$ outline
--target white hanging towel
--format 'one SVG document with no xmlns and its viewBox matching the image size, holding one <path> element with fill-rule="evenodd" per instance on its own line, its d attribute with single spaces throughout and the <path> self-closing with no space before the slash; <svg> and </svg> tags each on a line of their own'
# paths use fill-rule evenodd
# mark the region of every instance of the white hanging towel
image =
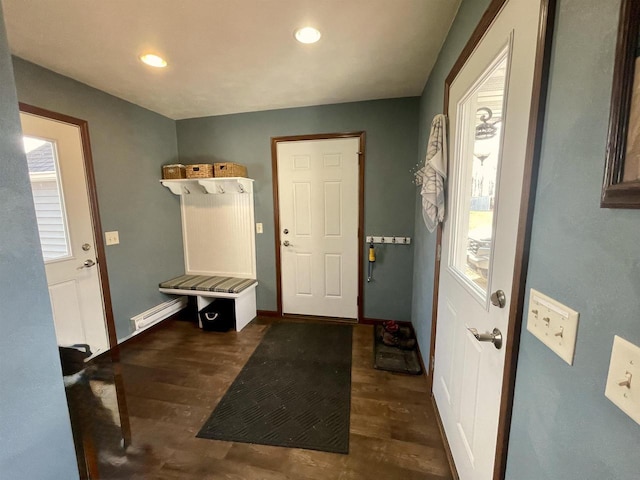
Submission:
<svg viewBox="0 0 640 480">
<path fill-rule="evenodd" d="M 422 170 L 422 189 L 421 187 L 423 217 L 427 228 L 430 232 L 434 231 L 439 223 L 443 221 L 445 213 L 445 196 L 444 185 L 447 175 L 447 165 L 448 161 L 447 150 L 446 125 L 446 118 L 444 114 L 439 114 L 434 117 L 431 126 L 424 168 Z"/>
</svg>

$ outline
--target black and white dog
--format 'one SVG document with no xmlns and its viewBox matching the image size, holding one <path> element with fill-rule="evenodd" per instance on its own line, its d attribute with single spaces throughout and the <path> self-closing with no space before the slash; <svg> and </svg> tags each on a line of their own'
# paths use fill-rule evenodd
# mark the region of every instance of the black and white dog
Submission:
<svg viewBox="0 0 640 480">
<path fill-rule="evenodd" d="M 135 459 L 139 460 L 145 449 L 138 449 L 131 446 L 125 446 L 119 419 L 119 409 L 115 395 L 114 371 L 110 362 L 86 362 L 92 355 L 89 345 L 80 344 L 67 347 L 59 347 L 64 382 L 77 456 L 86 454 L 83 446 L 89 438 L 98 455 L 98 465 L 101 472 L 118 473 L 118 479 L 130 467 L 136 467 L 130 462 Z M 86 469 L 84 458 L 78 458 L 79 468 Z M 101 386 L 102 396 L 95 393 L 96 386 Z"/>
</svg>

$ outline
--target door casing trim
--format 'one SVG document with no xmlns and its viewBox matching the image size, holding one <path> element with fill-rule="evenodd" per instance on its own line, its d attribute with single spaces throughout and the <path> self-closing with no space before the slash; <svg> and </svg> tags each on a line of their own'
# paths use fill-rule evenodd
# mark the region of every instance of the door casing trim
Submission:
<svg viewBox="0 0 640 480">
<path fill-rule="evenodd" d="M 357 239 L 358 243 L 357 308 L 357 319 L 359 323 L 363 317 L 363 306 L 364 302 L 363 291 L 364 227 L 364 173 L 366 152 L 365 147 L 365 131 L 357 131 L 355 132 L 312 134 L 304 135 L 271 137 L 272 172 L 273 200 L 274 217 L 276 273 L 277 317 L 286 317 L 283 313 L 282 305 L 281 268 L 281 260 L 280 245 L 281 241 L 280 228 L 277 157 L 277 145 L 281 142 L 338 139 L 345 138 L 359 138 L 358 185 L 358 228 Z"/>
<path fill-rule="evenodd" d="M 508 341 L 505 348 L 505 360 L 493 476 L 493 480 L 505 480 L 506 468 L 516 374 L 522 324 L 531 235 L 544 123 L 553 33 L 555 21 L 556 0 L 541 0 L 534 74 L 523 180 L 514 264 L 514 271 L 509 309 L 509 321 L 507 335 Z M 448 111 L 450 86 L 502 9 L 507 0 L 493 0 L 485 12 L 454 65 L 445 81 L 443 108 L 445 115 Z M 434 404 L 433 387 L 433 371 L 435 356 L 435 342 L 437 327 L 437 315 L 442 234 L 442 227 L 440 223 L 437 229 L 432 312 L 431 340 L 429 358 L 429 386 Z"/>
<path fill-rule="evenodd" d="M 102 228 L 99 210 L 97 191 L 88 124 L 87 121 L 63 114 L 20 102 L 19 101 L 19 111 L 79 127 L 83 152 L 83 156 L 93 234 L 103 300 L 103 305 L 110 350 L 116 354 L 118 345 L 109 284 L 105 247 L 102 235 Z"/>
</svg>

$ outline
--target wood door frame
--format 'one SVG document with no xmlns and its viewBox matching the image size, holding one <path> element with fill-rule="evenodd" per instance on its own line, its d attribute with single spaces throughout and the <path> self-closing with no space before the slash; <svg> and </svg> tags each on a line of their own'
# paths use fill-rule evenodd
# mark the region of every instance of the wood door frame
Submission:
<svg viewBox="0 0 640 480">
<path fill-rule="evenodd" d="M 357 322 L 361 321 L 363 317 L 363 307 L 364 301 L 363 292 L 364 226 L 364 191 L 365 145 L 366 136 L 364 131 L 333 133 L 271 137 L 272 175 L 274 218 L 276 270 L 277 304 L 276 316 L 281 317 L 289 317 L 283 313 L 282 302 L 282 290 L 281 281 L 282 277 L 280 243 L 281 243 L 278 183 L 277 152 L 277 144 L 283 142 L 321 140 L 355 138 L 359 138 L 358 165 L 358 228 L 357 239 L 358 243 L 357 310 Z M 296 319 L 301 316 L 292 316 Z"/>
<path fill-rule="evenodd" d="M 89 200 L 90 214 L 94 239 L 96 257 L 102 293 L 105 318 L 109 344 L 109 348 L 117 355 L 117 337 L 108 277 L 105 247 L 102 235 L 102 227 L 100 217 L 97 192 L 90 140 L 88 122 L 84 120 L 24 103 L 19 101 L 19 112 L 36 115 L 41 117 L 79 127 L 82 148 L 86 182 Z"/>
<path fill-rule="evenodd" d="M 501 480 L 505 478 L 516 374 L 522 324 L 532 225 L 541 149 L 547 95 L 552 41 L 555 21 L 556 0 L 541 0 L 540 5 L 539 23 L 529 123 L 516 245 L 507 337 L 501 399 L 493 477 L 494 480 Z M 493 0 L 487 9 L 455 63 L 445 81 L 443 110 L 446 116 L 448 111 L 450 87 L 453 82 L 503 7 L 507 0 Z M 434 366 L 441 249 L 442 241 L 442 224 L 437 229 L 432 315 L 431 341 L 429 359 L 429 386 L 434 404 L 433 387 L 433 370 Z"/>
<path fill-rule="evenodd" d="M 606 157 L 600 208 L 640 208 L 640 183 L 636 181 L 624 181 L 625 163 L 626 152 L 630 127 L 629 123 L 632 103 L 634 77 L 640 73 L 635 71 L 635 51 L 637 43 L 639 25 L 637 19 L 640 15 L 640 2 L 632 0 L 622 0 L 620 8 L 615 60 L 613 77 Z"/>
</svg>

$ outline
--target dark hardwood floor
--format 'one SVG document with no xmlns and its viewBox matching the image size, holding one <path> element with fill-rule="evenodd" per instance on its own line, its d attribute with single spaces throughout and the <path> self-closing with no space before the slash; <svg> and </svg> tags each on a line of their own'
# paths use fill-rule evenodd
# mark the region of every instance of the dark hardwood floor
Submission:
<svg viewBox="0 0 640 480">
<path fill-rule="evenodd" d="M 257 479 L 344 480 L 367 479 L 437 480 L 452 479 L 430 400 L 425 377 L 395 374 L 372 369 L 373 327 L 368 325 L 354 325 L 350 441 L 349 455 L 298 449 L 200 439 L 195 436 L 253 352 L 273 319 L 258 318 L 241 332 L 216 333 L 200 331 L 193 322 L 170 320 L 138 340 L 121 346 L 120 362 L 110 368 L 121 375 L 133 442 L 126 457 L 98 451 L 99 476 L 104 479 L 228 479 L 246 480 Z M 105 442 L 95 438 L 93 443 L 99 451 Z M 100 429 L 94 429 L 94 435 L 100 435 Z"/>
</svg>

